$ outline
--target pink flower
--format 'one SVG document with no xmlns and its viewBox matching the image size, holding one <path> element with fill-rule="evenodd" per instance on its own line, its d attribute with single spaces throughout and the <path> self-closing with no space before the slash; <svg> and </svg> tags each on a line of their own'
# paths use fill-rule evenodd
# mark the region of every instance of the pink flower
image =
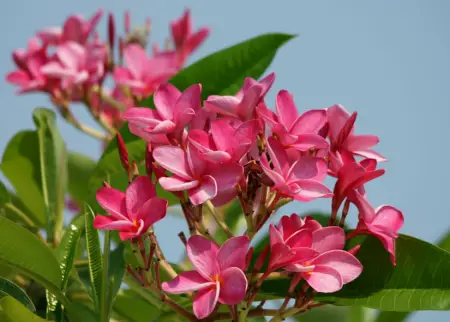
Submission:
<svg viewBox="0 0 450 322">
<path fill-rule="evenodd" d="M 176 294 L 186 293 L 197 291 L 193 301 L 193 309 L 194 313 L 198 319 L 202 319 L 210 315 L 218 302 L 223 304 L 232 305 L 237 304 L 244 299 L 248 284 L 246 277 L 244 273 L 246 255 L 248 250 L 249 240 L 247 236 L 233 237 L 226 241 L 220 248 L 214 243 L 201 236 L 193 236 L 188 240 L 187 247 L 187 254 L 195 269 L 195 270 L 180 273 L 176 278 L 169 282 L 162 283 L 162 288 L 165 292 Z"/>
<path fill-rule="evenodd" d="M 256 119 L 244 122 L 237 120 L 221 118 L 212 122 L 210 134 L 200 130 L 190 130 L 188 138 L 190 143 L 198 150 L 202 158 L 212 163 L 235 162 L 239 162 L 250 149 L 255 142 L 259 131 L 259 123 Z"/>
<path fill-rule="evenodd" d="M 255 81 L 253 78 L 247 77 L 244 82 L 243 86 L 239 92 L 234 96 L 223 96 L 211 95 L 204 103 L 204 108 L 222 115 L 239 119 L 244 121 L 256 118 L 255 109 L 258 104 L 262 101 L 265 95 L 271 87 L 275 79 L 275 73 L 270 74 L 259 82 Z"/>
<path fill-rule="evenodd" d="M 23 93 L 33 91 L 46 91 L 51 92 L 53 88 L 52 84 L 57 85 L 48 80 L 48 77 L 41 72 L 41 67 L 46 64 L 49 60 L 46 53 L 46 47 L 40 45 L 38 40 L 36 38 L 32 38 L 28 43 L 27 49 L 19 49 L 14 51 L 12 56 L 15 63 L 18 68 L 18 70 L 11 72 L 7 75 L 6 80 L 11 83 L 20 87 L 19 93 Z"/>
<path fill-rule="evenodd" d="M 98 93 L 92 91 L 90 102 L 91 107 L 97 111 L 104 122 L 105 122 L 110 126 L 115 128 L 119 128 L 123 125 L 124 121 L 122 117 L 122 113 L 118 107 L 113 105 L 106 100 L 101 99 Z M 127 109 L 131 108 L 134 104 L 132 97 L 128 96 L 120 86 L 116 86 L 112 91 L 106 88 L 102 88 L 103 92 L 122 105 Z"/>
<path fill-rule="evenodd" d="M 198 48 L 204 41 L 209 34 L 210 30 L 207 28 L 200 28 L 197 32 L 193 33 L 192 30 L 192 22 L 190 14 L 190 10 L 187 9 L 184 14 L 180 19 L 171 22 L 171 28 L 173 41 L 175 45 L 175 49 L 178 56 L 179 61 L 180 65 L 183 65 L 188 56 Z"/>
<path fill-rule="evenodd" d="M 134 44 L 129 44 L 124 49 L 124 59 L 127 67 L 117 67 L 114 72 L 114 79 L 118 84 L 129 87 L 132 93 L 137 96 L 146 97 L 154 92 L 160 84 L 167 82 L 172 76 L 178 72 L 178 68 L 176 62 L 176 57 L 172 54 L 160 54 L 154 57 L 148 57 L 145 51 L 141 46 Z"/>
<path fill-rule="evenodd" d="M 110 230 L 118 230 L 122 241 L 138 237 L 143 234 L 156 222 L 165 217 L 168 204 L 167 200 L 157 198 L 155 188 L 148 177 L 144 176 L 139 176 L 128 187 L 125 194 L 117 189 L 111 188 L 100 188 L 97 193 L 97 202 L 112 216 L 105 216 L 97 215 L 94 220 L 94 227 L 97 229 Z"/>
<path fill-rule="evenodd" d="M 267 147 L 273 169 L 270 165 L 266 154 L 263 154 L 260 160 L 260 163 L 265 173 L 275 184 L 272 188 L 284 195 L 300 201 L 306 202 L 318 198 L 328 198 L 332 196 L 331 191 L 322 183 L 327 173 L 327 164 L 322 158 L 305 156 L 292 161 L 288 159 L 288 154 L 279 141 L 271 137 L 269 138 Z"/>
<path fill-rule="evenodd" d="M 57 47 L 56 52 L 57 60 L 49 62 L 40 69 L 46 75 L 52 77 L 57 78 L 62 80 L 62 88 L 68 88 L 75 85 L 79 85 L 87 83 L 92 84 L 98 83 L 105 73 L 106 49 L 103 47 L 99 47 L 94 45 L 90 45 L 83 46 L 75 42 L 67 42 Z"/>
<path fill-rule="evenodd" d="M 385 170 L 381 169 L 376 170 L 376 161 L 371 159 L 367 159 L 358 163 L 354 162 L 345 164 L 340 168 L 337 174 L 338 179 L 335 185 L 333 193 L 332 208 L 333 212 L 337 211 L 342 203 L 354 190 L 359 189 L 363 192 L 363 185 L 368 182 L 384 174 Z"/>
<path fill-rule="evenodd" d="M 351 115 L 340 105 L 335 105 L 327 109 L 329 129 L 329 136 L 331 143 L 331 151 L 346 151 L 352 154 L 367 158 L 374 159 L 378 162 L 386 161 L 386 159 L 378 153 L 370 148 L 379 143 L 379 138 L 374 135 L 354 135 L 354 124 L 357 115 L 356 112 Z"/>
<path fill-rule="evenodd" d="M 319 292 L 328 293 L 335 292 L 341 289 L 343 285 L 352 281 L 358 277 L 362 270 L 362 264 L 351 254 L 343 250 L 345 243 L 345 234 L 342 228 L 335 226 L 331 226 L 322 228 L 320 224 L 314 220 L 308 217 L 303 220 L 294 214 L 290 217 L 284 216 L 277 227 L 270 225 L 270 236 L 271 254 L 271 258 L 269 262 L 269 267 L 273 269 L 283 268 L 288 271 L 300 273 L 307 283 L 315 290 Z"/>
<path fill-rule="evenodd" d="M 201 106 L 201 90 L 202 88 L 200 84 L 194 85 L 188 88 L 182 93 L 175 87 L 168 83 L 160 86 L 154 95 L 155 110 L 147 108 L 131 108 L 124 113 L 124 119 L 129 121 L 130 130 L 137 135 L 144 131 L 153 135 L 163 134 L 164 135 L 173 134 L 175 138 L 180 139 L 184 129 L 191 121 L 195 115 L 196 111 L 200 110 Z"/>
<path fill-rule="evenodd" d="M 396 266 L 395 249 L 395 241 L 398 236 L 398 232 L 402 227 L 404 223 L 404 218 L 401 211 L 389 205 L 382 205 L 375 209 L 371 205 L 365 197 L 356 191 L 348 198 L 356 205 L 359 211 L 359 222 L 357 228 L 351 235 L 354 236 L 361 234 L 370 234 L 378 238 L 390 255 L 391 262 Z"/>
<path fill-rule="evenodd" d="M 327 119 L 326 109 L 318 110 L 310 110 L 299 116 L 292 95 L 285 90 L 281 90 L 277 95 L 276 104 L 277 114 L 270 111 L 264 104 L 260 104 L 257 109 L 258 114 L 269 126 L 274 134 L 278 136 L 283 145 L 292 147 L 301 151 L 307 151 L 312 148 L 328 148 L 328 142 L 321 136 L 317 133 L 325 126 Z"/>
<path fill-rule="evenodd" d="M 174 174 L 173 176 L 160 178 L 159 182 L 164 189 L 168 191 L 187 191 L 191 202 L 195 205 L 201 204 L 218 196 L 219 192 L 233 190 L 243 174 L 243 168 L 239 165 L 235 163 L 229 163 L 216 167 L 212 167 L 212 165 L 201 159 L 197 151 L 188 144 L 187 151 L 175 146 L 161 146 L 154 149 L 153 156 L 156 161 L 164 168 Z"/>
<path fill-rule="evenodd" d="M 75 42 L 82 45 L 86 44 L 86 42 L 101 18 L 103 13 L 103 9 L 99 9 L 90 19 L 86 21 L 82 16 L 76 15 L 72 15 L 68 17 L 64 24 L 63 28 L 57 27 L 51 27 L 38 32 L 38 37 L 46 44 L 58 45 L 68 41 Z"/>
</svg>

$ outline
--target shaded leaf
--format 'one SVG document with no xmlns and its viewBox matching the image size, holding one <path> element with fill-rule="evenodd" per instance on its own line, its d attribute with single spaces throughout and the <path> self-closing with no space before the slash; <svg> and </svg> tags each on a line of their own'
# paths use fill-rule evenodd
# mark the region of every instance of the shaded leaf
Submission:
<svg viewBox="0 0 450 322">
<path fill-rule="evenodd" d="M 36 312 L 36 309 L 32 301 L 24 290 L 14 283 L 4 278 L 0 277 L 0 294 L 4 295 L 8 295 L 16 299 L 32 312 Z"/>
<path fill-rule="evenodd" d="M 81 206 L 87 199 L 89 195 L 88 193 L 89 187 L 89 179 L 95 168 L 96 162 L 87 156 L 80 153 L 70 152 L 68 155 L 68 190 L 72 198 Z"/>
<path fill-rule="evenodd" d="M 120 288 L 125 272 L 124 247 L 124 243 L 120 243 L 110 254 L 109 259 L 108 275 L 109 287 L 109 301 L 110 305 L 112 305 Z"/>
<path fill-rule="evenodd" d="M 126 320 L 136 322 L 147 322 L 158 317 L 161 313 L 160 309 L 150 303 L 134 292 L 130 290 L 125 290 L 118 293 L 114 303 L 114 311 Z"/>
<path fill-rule="evenodd" d="M 6 322 L 16 322 L 20 321 L 33 322 L 43 322 L 47 321 L 34 314 L 21 303 L 12 297 L 7 296 L 0 299 L 0 315 L 1 321 Z"/>
</svg>

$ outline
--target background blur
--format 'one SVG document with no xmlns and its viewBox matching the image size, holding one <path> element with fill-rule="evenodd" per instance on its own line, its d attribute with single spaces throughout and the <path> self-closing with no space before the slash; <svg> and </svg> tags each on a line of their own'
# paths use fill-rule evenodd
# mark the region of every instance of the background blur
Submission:
<svg viewBox="0 0 450 322">
<path fill-rule="evenodd" d="M 299 110 L 328 107 L 336 103 L 342 104 L 350 111 L 359 111 L 356 130 L 360 134 L 377 134 L 382 141 L 375 149 L 388 158 L 389 162 L 382 165 L 387 171 L 386 175 L 367 185 L 369 198 L 373 205 L 391 204 L 403 210 L 406 222 L 402 232 L 433 243 L 450 225 L 447 184 L 450 180 L 449 154 L 450 104 L 449 76 L 450 72 L 450 1 L 443 0 L 423 1 L 418 0 L 338 1 L 229 1 L 121 1 L 117 0 L 87 1 L 14 0 L 3 2 L 0 23 L 0 74 L 5 75 L 14 68 L 10 53 L 15 49 L 25 47 L 29 38 L 38 30 L 48 26 L 61 25 L 68 14 L 75 13 L 89 16 L 100 7 L 113 12 L 118 20 L 118 27 L 122 29 L 123 11 L 130 8 L 132 24 L 143 24 L 147 16 L 151 17 L 153 27 L 151 41 L 162 45 L 169 34 L 169 21 L 181 15 L 185 7 L 191 7 L 195 27 L 208 25 L 212 32 L 206 42 L 191 58 L 191 62 L 217 50 L 262 33 L 279 31 L 299 35 L 279 51 L 269 71 L 275 71 L 277 75 L 275 85 L 265 101 L 273 108 L 276 91 L 287 88 L 294 95 Z M 51 106 L 46 96 L 38 94 L 15 96 L 16 89 L 3 80 L 0 86 L 1 107 L 0 126 L 0 151 L 3 151 L 10 138 L 19 130 L 34 127 L 31 117 L 32 109 L 37 106 Z M 62 122 L 58 122 L 69 149 L 82 152 L 97 159 L 101 153 L 99 143 Z M 183 251 L 176 234 L 184 228 L 182 220 L 167 219 L 158 227 L 161 243 L 172 260 L 179 258 Z M 279 215 L 308 210 L 328 211 L 329 201 L 314 201 L 308 204 L 294 204 L 282 209 Z M 440 322 L 450 319 L 450 312 L 418 312 L 409 320 L 417 322 L 435 319 Z M 80 120 L 92 124 L 87 113 L 80 109 Z M 103 36 L 106 32 L 106 19 L 102 19 L 98 29 Z M 349 220 L 354 224 L 356 220 L 354 213 Z"/>
</svg>

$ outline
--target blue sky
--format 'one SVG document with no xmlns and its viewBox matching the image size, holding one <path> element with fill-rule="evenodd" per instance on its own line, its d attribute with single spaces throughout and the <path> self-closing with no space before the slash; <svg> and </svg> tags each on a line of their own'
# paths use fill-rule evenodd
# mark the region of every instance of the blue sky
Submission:
<svg viewBox="0 0 450 322">
<path fill-rule="evenodd" d="M 293 93 L 299 110 L 328 107 L 336 103 L 342 104 L 350 111 L 358 110 L 357 133 L 379 135 L 381 142 L 376 149 L 390 160 L 385 165 L 386 175 L 367 186 L 370 200 L 374 205 L 391 204 L 403 210 L 406 222 L 402 232 L 433 242 L 449 227 L 448 195 L 446 186 L 450 181 L 448 129 L 450 125 L 450 95 L 449 86 L 450 64 L 450 2 L 445 0 L 421 1 L 412 0 L 396 1 L 383 0 L 373 1 L 234 1 L 118 1 L 49 1 L 16 0 L 4 2 L 0 27 L 2 43 L 0 50 L 0 74 L 4 75 L 14 67 L 10 55 L 15 48 L 23 47 L 35 31 L 47 26 L 60 25 L 69 13 L 78 13 L 88 16 L 101 6 L 120 16 L 125 9 L 130 9 L 133 23 L 143 24 L 147 16 L 151 16 L 153 27 L 152 40 L 162 45 L 168 34 L 168 21 L 180 15 L 185 7 L 191 7 L 195 26 L 208 25 L 212 31 L 211 36 L 190 61 L 195 60 L 224 47 L 265 32 L 284 32 L 299 36 L 281 49 L 270 68 L 278 76 L 267 101 L 272 107 L 276 91 L 286 89 Z M 36 106 L 51 106 L 44 95 L 15 96 L 15 88 L 3 82 L 0 87 L 3 115 L 0 119 L 0 151 L 4 148 L 11 136 L 20 129 L 32 128 L 31 110 Z M 100 153 L 99 145 L 66 124 L 59 122 L 63 134 L 70 149 L 98 157 Z M 161 238 L 171 258 L 177 258 L 181 252 L 176 235 L 183 228 L 180 220 L 170 220 L 159 228 L 165 233 Z M 281 213 L 300 212 L 310 209 L 328 210 L 329 203 L 320 201 L 286 207 Z M 435 318 L 442 320 L 450 317 L 450 313 L 420 312 L 410 319 L 417 322 Z M 87 113 L 79 112 L 80 120 L 91 123 Z M 100 28 L 106 28 L 103 20 Z"/>
</svg>

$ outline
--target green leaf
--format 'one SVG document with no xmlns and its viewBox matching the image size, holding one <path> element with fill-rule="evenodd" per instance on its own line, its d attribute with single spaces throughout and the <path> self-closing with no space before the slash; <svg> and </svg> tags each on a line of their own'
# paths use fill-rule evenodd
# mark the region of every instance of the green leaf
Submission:
<svg viewBox="0 0 450 322">
<path fill-rule="evenodd" d="M 158 317 L 161 313 L 160 309 L 153 305 L 137 294 L 131 290 L 124 290 L 118 294 L 114 303 L 114 311 L 122 317 L 124 318 L 123 320 L 135 322 L 147 322 L 153 319 Z"/>
<path fill-rule="evenodd" d="M 6 322 L 16 322 L 20 321 L 33 322 L 43 322 L 47 321 L 34 314 L 21 303 L 12 297 L 7 296 L 0 299 L 0 315 L 1 321 Z"/>
<path fill-rule="evenodd" d="M 95 215 L 94 214 L 89 206 L 86 206 L 85 223 L 86 239 L 88 256 L 89 260 L 89 268 L 90 278 L 92 286 L 93 298 L 98 312 L 100 308 L 101 299 L 103 290 L 103 269 L 102 256 L 99 237 L 98 231 L 93 227 L 93 223 Z"/>
<path fill-rule="evenodd" d="M 84 231 L 85 227 L 85 216 L 78 215 L 68 226 L 59 245 L 57 249 L 57 254 L 59 258 L 60 265 L 62 278 L 61 286 L 61 290 L 65 290 L 67 286 L 68 281 L 70 272 L 72 270 L 74 262 L 77 252 L 77 248 L 81 235 Z"/>
<path fill-rule="evenodd" d="M 2 297 L 1 295 L 8 295 L 14 298 L 20 302 L 32 312 L 36 312 L 36 309 L 32 301 L 24 290 L 14 283 L 4 278 L 0 277 L 0 293 L 0 297 Z"/>
<path fill-rule="evenodd" d="M 41 185 L 40 165 L 39 156 L 39 143 L 37 135 L 35 131 L 23 131 L 16 134 L 9 142 L 4 152 L 0 168 L 5 176 L 14 188 L 18 197 L 22 200 L 26 207 L 32 211 L 33 217 L 29 218 L 39 227 L 44 227 L 47 221 Z"/>
<path fill-rule="evenodd" d="M 450 253 L 428 243 L 406 235 L 400 235 L 396 242 L 397 263 L 395 267 L 390 263 L 389 255 L 378 240 L 369 236 L 363 243 L 357 256 L 363 265 L 364 269 L 360 277 L 353 282 L 346 285 L 341 291 L 331 294 L 319 294 L 314 298 L 318 301 L 334 303 L 338 305 L 351 306 L 362 306 L 389 311 L 445 310 L 450 310 L 450 276 L 448 272 L 450 268 Z M 262 293 L 279 297 L 284 297 L 289 284 L 287 279 L 263 282 Z"/>
<path fill-rule="evenodd" d="M 112 305 L 120 288 L 125 272 L 124 249 L 124 245 L 125 244 L 121 243 L 110 253 L 109 260 L 108 274 L 109 288 L 108 295 L 109 293 L 109 301 L 110 305 Z"/>
<path fill-rule="evenodd" d="M 331 305 L 325 305 L 325 306 L 314 308 L 302 314 L 294 316 L 294 321 L 305 322 L 327 321 L 334 322 L 365 322 L 363 321 L 348 321 L 349 311 L 349 307 L 339 307 Z"/>
<path fill-rule="evenodd" d="M 90 158 L 80 153 L 73 152 L 69 152 L 68 157 L 68 190 L 72 198 L 81 206 L 88 198 L 89 194 L 88 192 L 89 188 L 89 179 L 95 168 L 96 162 Z"/>
<path fill-rule="evenodd" d="M 411 313 L 409 312 L 405 312 L 385 311 L 381 311 L 377 317 L 376 322 L 401 322 L 406 320 L 407 318 Z M 450 252 L 450 229 L 447 233 L 443 235 L 437 243 L 437 246 L 442 249 L 448 252 Z"/>
<path fill-rule="evenodd" d="M 42 190 L 47 218 L 47 239 L 51 244 L 55 239 L 59 239 L 63 228 L 63 222 L 64 200 L 66 188 L 67 160 L 67 153 L 64 142 L 56 126 L 56 115 L 52 110 L 41 108 L 36 108 L 33 113 L 33 118 L 36 125 L 39 145 L 39 154 Z"/>
<path fill-rule="evenodd" d="M 7 265 L 22 272 L 24 274 L 41 284 L 56 296 L 65 304 L 67 301 L 60 290 L 61 280 L 61 274 L 58 261 L 50 249 L 45 245 L 33 234 L 23 227 L 3 217 L 0 217 L 0 263 Z"/>
<path fill-rule="evenodd" d="M 271 33 L 255 37 L 214 53 L 200 60 L 184 69 L 169 81 L 180 90 L 184 90 L 191 85 L 198 83 L 202 83 L 202 98 L 205 99 L 210 95 L 234 95 L 241 87 L 246 77 L 250 76 L 256 79 L 261 77 L 271 63 L 278 49 L 295 36 L 293 35 L 277 33 Z M 152 98 L 150 97 L 143 102 L 142 106 L 152 107 Z"/>
</svg>

